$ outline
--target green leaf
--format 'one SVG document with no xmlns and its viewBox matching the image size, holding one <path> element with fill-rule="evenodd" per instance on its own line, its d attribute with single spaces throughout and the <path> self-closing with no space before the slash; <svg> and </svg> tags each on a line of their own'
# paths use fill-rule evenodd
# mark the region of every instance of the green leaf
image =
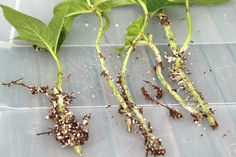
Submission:
<svg viewBox="0 0 236 157">
<path fill-rule="evenodd" d="M 172 6 L 179 5 L 179 4 L 183 5 L 185 4 L 185 0 L 146 0 L 146 5 L 148 10 L 152 15 L 154 14 L 161 9 L 166 8 Z M 226 2 L 230 0 L 190 0 L 190 3 L 193 4 L 216 4 Z"/>
<path fill-rule="evenodd" d="M 54 15 L 59 14 L 57 13 L 63 12 L 68 6 L 68 9 L 65 22 L 64 23 L 64 27 L 67 32 L 70 32 L 72 27 L 73 22 L 75 18 L 76 17 L 82 14 L 92 13 L 94 10 L 90 8 L 86 1 L 84 0 L 66 0 L 68 1 L 64 1 L 55 6 L 54 11 Z M 93 0 L 95 1 L 90 1 L 93 3 L 94 7 L 102 11 L 107 12 L 111 10 L 112 5 L 112 1 L 110 0 Z"/>
<path fill-rule="evenodd" d="M 125 6 L 128 5 L 137 4 L 135 0 L 112 0 L 112 6 L 115 7 Z"/>
<path fill-rule="evenodd" d="M 70 32 L 73 24 L 73 22 L 76 16 L 81 15 L 79 14 L 89 13 L 90 9 L 91 10 L 89 6 L 88 5 L 85 0 L 67 0 L 57 4 L 54 8 L 54 15 L 56 15 L 60 13 L 60 12 L 64 12 L 65 8 L 69 9 L 67 11 L 66 18 L 64 22 L 64 28 L 66 32 Z"/>
<path fill-rule="evenodd" d="M 67 1 L 60 3 L 59 4 L 55 6 L 53 11 L 54 15 L 59 14 L 57 13 L 63 12 L 64 8 L 68 5 L 69 5 Z M 64 22 L 64 27 L 67 32 L 70 32 L 71 30 L 74 19 L 73 17 L 67 17 Z"/>
<path fill-rule="evenodd" d="M 9 21 L 8 22 L 12 24 L 19 34 L 19 35 L 17 38 L 17 39 L 26 41 L 27 42 L 38 45 L 38 46 L 43 48 L 48 49 L 53 47 L 52 34 L 50 33 L 50 29 L 48 28 L 46 24 L 45 24 L 41 21 L 32 17 L 19 12 L 9 7 L 2 5 L 0 5 L 3 10 L 5 18 Z"/>
<path fill-rule="evenodd" d="M 70 0 L 63 2 L 58 5 L 61 5 L 62 9 L 66 6 L 64 5 L 69 5 L 71 6 L 68 11 L 67 17 L 72 17 L 77 16 L 81 14 L 91 13 L 92 10 L 91 9 L 85 0 Z"/>
<path fill-rule="evenodd" d="M 121 46 L 123 47 L 119 47 L 115 48 L 115 51 L 119 53 L 124 53 L 125 48 L 126 50 L 125 46 Z"/>
<path fill-rule="evenodd" d="M 99 11 L 107 12 L 111 11 L 112 5 L 112 0 L 92 0 L 91 2 L 95 8 L 101 10 Z"/>
<path fill-rule="evenodd" d="M 150 13 L 155 13 L 161 9 L 165 8 L 169 6 L 173 5 L 175 4 L 167 0 L 147 0 L 146 3 L 147 8 Z"/>
<path fill-rule="evenodd" d="M 138 16 L 133 22 L 127 29 L 127 32 L 125 36 L 125 46 L 123 48 L 119 48 L 119 50 L 122 50 L 127 49 L 131 46 L 133 39 L 134 41 L 136 37 L 137 37 L 141 30 L 144 23 L 144 18 L 142 16 Z"/>
<path fill-rule="evenodd" d="M 67 9 L 66 9 L 62 12 L 59 13 L 54 16 L 48 26 L 46 24 L 39 20 L 35 18 L 22 13 L 11 8 L 3 5 L 0 5 L 0 6 L 3 10 L 5 18 L 7 19 L 9 23 L 13 25 L 13 26 L 17 31 L 19 35 L 16 39 L 22 40 L 46 49 L 52 53 L 56 53 L 59 49 L 65 38 L 65 33 L 63 29 L 63 25 L 65 20 L 65 16 L 67 11 Z"/>
<path fill-rule="evenodd" d="M 65 40 L 67 36 L 67 32 L 68 33 L 65 29 L 64 27 L 62 31 L 61 30 L 60 36 L 58 42 L 57 48 L 57 52 L 59 52 L 59 51 L 61 47 L 61 46 Z"/>
<path fill-rule="evenodd" d="M 229 1 L 231 0 L 190 0 L 190 3 L 195 4 L 215 4 L 224 3 Z M 185 0 L 168 0 L 169 2 L 176 3 L 185 3 Z"/>
<path fill-rule="evenodd" d="M 171 5 L 171 2 L 170 2 L 166 0 L 147 0 L 147 3 L 146 3 L 148 11 L 151 12 L 155 12 L 169 5 Z"/>
<path fill-rule="evenodd" d="M 90 8 L 86 1 L 84 0 L 67 0 L 65 1 L 64 1 L 58 4 L 54 7 L 54 14 L 55 14 L 62 11 L 69 6 L 68 10 L 68 14 L 78 11 L 80 12 L 84 12 L 90 10 Z"/>
<path fill-rule="evenodd" d="M 98 4 L 100 5 L 95 6 L 95 8 L 101 11 L 106 12 L 110 12 L 112 8 L 112 1 L 110 0 L 108 0 L 103 3 Z"/>
<path fill-rule="evenodd" d="M 65 18 L 67 14 L 69 9 L 72 6 L 68 5 L 66 6 L 65 6 L 63 10 L 54 14 L 54 16 L 50 22 L 48 26 L 51 30 L 53 35 L 52 40 L 53 38 L 54 51 L 58 52 L 58 51 L 60 48 L 66 37 L 66 33 L 67 34 L 64 29 L 63 29 L 66 18 Z"/>
<path fill-rule="evenodd" d="M 94 6 L 98 6 L 105 3 L 111 1 L 109 0 L 94 0 L 92 1 L 91 1 Z"/>
</svg>

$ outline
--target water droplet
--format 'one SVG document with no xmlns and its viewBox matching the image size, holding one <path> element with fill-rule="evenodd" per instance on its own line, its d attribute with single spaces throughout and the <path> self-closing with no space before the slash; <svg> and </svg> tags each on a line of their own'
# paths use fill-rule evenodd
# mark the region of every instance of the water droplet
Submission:
<svg viewBox="0 0 236 157">
<path fill-rule="evenodd" d="M 92 97 L 95 98 L 95 95 L 93 93 Z"/>
<path fill-rule="evenodd" d="M 90 25 L 87 23 L 85 23 L 85 27 L 88 27 Z"/>
<path fill-rule="evenodd" d="M 115 24 L 115 27 L 119 27 L 119 24 Z"/>
</svg>

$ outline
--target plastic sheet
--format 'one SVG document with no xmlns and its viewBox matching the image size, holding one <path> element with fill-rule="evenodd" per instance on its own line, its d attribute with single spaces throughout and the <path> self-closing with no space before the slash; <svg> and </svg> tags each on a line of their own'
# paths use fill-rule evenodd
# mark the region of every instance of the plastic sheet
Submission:
<svg viewBox="0 0 236 157">
<path fill-rule="evenodd" d="M 236 157 L 236 88 L 235 84 L 236 78 L 236 0 L 232 1 L 226 4 L 218 6 L 195 6 L 191 8 L 193 18 L 194 34 L 188 55 L 188 67 L 192 72 L 191 78 L 197 87 L 203 94 L 207 103 L 217 110 L 216 117 L 220 126 L 218 130 L 212 131 L 204 120 L 201 126 L 195 126 L 190 116 L 166 93 L 162 102 L 174 105 L 184 113 L 184 119 L 177 121 L 171 119 L 166 111 L 145 101 L 141 93 L 140 89 L 144 84 L 142 80 L 149 80 L 160 84 L 155 76 L 153 68 L 155 61 L 149 49 L 145 47 L 138 47 L 136 52 L 132 55 L 128 69 L 128 83 L 137 104 L 144 107 L 145 117 L 152 123 L 155 135 L 161 138 L 167 150 L 166 157 Z M 87 113 L 92 113 L 92 119 L 89 126 L 90 136 L 89 141 L 83 147 L 85 157 L 144 157 L 145 153 L 142 140 L 138 134 L 131 134 L 127 132 L 124 118 L 117 113 L 118 103 L 115 97 L 111 95 L 111 92 L 104 79 L 100 77 L 100 65 L 96 55 L 95 42 L 98 26 L 98 21 L 95 15 L 85 15 L 77 18 L 70 34 L 61 51 L 61 55 L 64 71 L 66 75 L 72 74 L 71 78 L 64 82 L 64 90 L 75 94 L 76 99 L 71 107 L 79 119 Z M 28 91 L 20 87 L 7 88 L 0 86 L 0 157 L 55 157 L 76 156 L 72 149 L 62 149 L 52 137 L 34 135 L 45 130 L 52 125 L 50 121 L 44 119 L 48 112 L 49 100 L 41 95 L 32 96 Z M 56 78 L 56 68 L 54 62 L 49 54 L 41 52 L 35 52 L 30 45 L 14 40 L 16 33 L 5 20 L 3 16 L 0 16 L 0 82 L 15 80 L 24 76 L 24 82 L 33 85 L 54 85 Z M 103 50 L 112 75 L 115 76 L 121 66 L 122 58 L 115 53 L 114 48 L 122 44 L 125 30 L 131 21 L 142 12 L 138 7 L 115 8 L 110 15 L 111 19 L 111 27 L 106 35 L 109 42 L 102 40 Z M 52 8 L 59 0 L 24 1 L 16 0 L 9 1 L 5 0 L 0 0 L 0 3 L 8 5 L 48 22 L 52 15 Z M 179 43 L 184 39 L 186 31 L 186 24 L 183 7 L 167 8 L 167 13 L 171 19 L 175 33 Z M 155 41 L 162 52 L 170 52 L 164 34 L 156 19 L 152 19 L 148 31 L 158 36 Z M 112 104 L 110 108 L 105 107 Z"/>
</svg>

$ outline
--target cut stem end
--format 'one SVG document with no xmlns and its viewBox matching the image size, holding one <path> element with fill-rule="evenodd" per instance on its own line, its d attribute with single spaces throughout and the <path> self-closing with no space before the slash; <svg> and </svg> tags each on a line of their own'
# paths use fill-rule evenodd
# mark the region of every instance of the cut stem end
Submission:
<svg viewBox="0 0 236 157">
<path fill-rule="evenodd" d="M 73 148 L 76 153 L 81 157 L 83 156 L 83 152 L 81 146 L 77 145 L 79 146 L 74 146 Z"/>
</svg>

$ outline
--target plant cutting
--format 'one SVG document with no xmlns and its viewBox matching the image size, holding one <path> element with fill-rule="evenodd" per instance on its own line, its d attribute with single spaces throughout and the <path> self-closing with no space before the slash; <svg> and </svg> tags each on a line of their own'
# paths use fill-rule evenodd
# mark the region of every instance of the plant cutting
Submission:
<svg viewBox="0 0 236 157">
<path fill-rule="evenodd" d="M 120 102 L 123 106 L 127 106 L 127 108 L 124 112 L 126 115 L 128 124 L 128 130 L 131 131 L 131 123 L 129 123 L 131 118 L 127 115 L 132 115 L 132 109 L 135 103 L 129 91 L 125 78 L 126 67 L 128 62 L 129 57 L 131 52 L 135 49 L 136 45 L 148 45 L 153 51 L 157 59 L 157 65 L 156 70 L 157 76 L 163 85 L 168 91 L 183 107 L 189 111 L 194 118 L 194 121 L 199 122 L 204 114 L 200 111 L 197 110 L 188 104 L 185 100 L 181 98 L 178 94 L 169 84 L 165 79 L 162 74 L 162 59 L 159 51 L 155 45 L 152 40 L 152 35 L 146 36 L 144 32 L 151 16 L 153 16 L 155 13 L 164 8 L 171 5 L 175 5 L 177 4 L 167 1 L 154 1 L 150 0 L 144 1 L 134 1 L 130 0 L 126 1 L 115 1 L 111 2 L 107 1 L 105 7 L 101 8 L 102 1 L 100 4 L 98 1 L 90 1 L 86 0 L 87 4 L 83 1 L 71 1 L 71 3 L 81 3 L 80 7 L 74 7 L 70 14 L 66 15 L 68 19 L 72 19 L 77 16 L 81 14 L 90 13 L 96 13 L 98 16 L 100 22 L 100 26 L 98 36 L 96 42 L 96 47 L 100 60 L 102 67 L 102 71 L 101 75 L 105 77 L 107 80 L 114 93 L 117 97 Z M 119 50 L 127 50 L 127 51 L 119 78 L 118 83 L 120 86 L 120 94 L 114 84 L 111 76 L 109 75 L 105 61 L 105 58 L 103 54 L 100 46 L 100 42 L 101 38 L 109 26 L 109 19 L 105 13 L 106 11 L 110 11 L 110 3 L 114 7 L 130 4 L 134 4 L 134 3 L 140 5 L 144 11 L 145 15 L 145 18 L 139 17 L 132 23 L 128 29 L 128 33 L 126 35 L 126 46 Z M 103 26 L 103 17 L 107 21 L 107 25 Z M 141 90 L 146 94 L 145 90 Z M 136 29 L 137 32 L 132 31 Z M 186 41 L 184 45 L 186 45 Z M 69 3 L 69 1 L 66 2 Z"/>
<path fill-rule="evenodd" d="M 77 122 L 75 114 L 70 111 L 68 107 L 72 102 L 74 98 L 73 93 L 69 94 L 63 91 L 62 88 L 63 77 L 62 64 L 59 55 L 60 48 L 65 38 L 67 33 L 63 26 L 65 22 L 65 17 L 67 14 L 69 6 L 65 6 L 61 12 L 57 14 L 55 14 L 48 25 L 39 20 L 35 18 L 22 13 L 4 5 L 0 5 L 3 10 L 4 15 L 7 20 L 17 31 L 19 35 L 16 39 L 24 41 L 46 50 L 50 53 L 56 64 L 58 72 L 57 81 L 57 85 L 50 90 L 48 86 L 44 87 L 40 87 L 30 86 L 23 83 L 21 79 L 1 84 L 9 87 L 15 85 L 22 86 L 30 90 L 33 95 L 39 93 L 46 94 L 44 95 L 48 96 L 51 103 L 49 114 L 46 118 L 51 120 L 55 123 L 54 128 L 50 129 L 47 133 L 54 136 L 57 141 L 64 147 L 71 146 L 80 155 L 82 155 L 82 151 L 81 146 L 87 141 L 89 136 L 87 131 L 84 127 L 87 125 L 91 115 L 87 115 L 84 117 L 82 122 Z"/>
<path fill-rule="evenodd" d="M 149 3 L 152 1 L 144 1 L 140 0 L 136 2 L 140 5 L 142 9 L 143 9 L 145 17 L 140 16 L 128 27 L 127 31 L 128 31 L 126 35 L 125 36 L 125 46 L 119 49 L 121 51 L 127 50 L 126 52 L 121 71 L 121 82 L 124 87 L 125 94 L 129 96 L 128 97 L 129 101 L 133 101 L 131 94 L 130 94 L 126 80 L 126 69 L 130 55 L 134 51 L 136 46 L 139 45 L 146 45 L 151 48 L 155 56 L 157 61 L 156 70 L 156 74 L 161 83 L 174 98 L 187 110 L 191 113 L 194 118 L 194 121 L 199 121 L 200 118 L 201 120 L 201 113 L 196 110 L 186 103 L 179 95 L 170 85 L 163 76 L 162 73 L 162 58 L 159 51 L 153 42 L 152 35 L 153 34 L 146 35 L 146 28 L 149 22 L 152 13 L 148 8 L 148 6 L 152 5 Z"/>
<path fill-rule="evenodd" d="M 101 1 L 97 0 L 93 1 L 88 0 L 84 1 L 70 0 L 69 1 L 63 2 L 55 7 L 54 11 L 59 10 L 59 8 L 70 3 L 71 3 L 73 7 L 69 13 L 68 12 L 67 18 L 73 20 L 73 18 L 79 15 L 87 13 L 93 13 L 97 15 L 99 20 L 99 29 L 96 41 L 96 46 L 97 52 L 101 65 L 101 76 L 105 77 L 110 87 L 120 103 L 120 108 L 118 112 L 126 116 L 126 120 L 129 132 L 133 131 L 132 130 L 132 125 L 137 125 L 141 133 L 145 139 L 145 147 L 147 154 L 156 155 L 165 155 L 165 150 L 160 140 L 153 135 L 152 128 L 149 122 L 146 121 L 142 114 L 142 108 L 138 108 L 135 103 L 128 100 L 127 96 L 124 92 L 123 86 L 120 83 L 120 91 L 118 89 L 108 71 L 107 66 L 105 61 L 105 57 L 101 49 L 101 42 L 100 44 L 101 39 L 110 25 L 110 20 L 106 13 L 111 10 L 112 2 L 111 0 Z M 104 26 L 104 19 L 107 22 Z M 118 82 L 119 84 L 119 79 Z"/>
<path fill-rule="evenodd" d="M 170 73 L 171 73 L 170 78 L 172 81 L 176 81 L 180 87 L 179 89 L 185 90 L 188 95 L 186 100 L 190 102 L 188 103 L 194 103 L 198 105 L 199 105 L 201 114 L 208 119 L 209 123 L 213 130 L 215 130 L 218 126 L 218 124 L 213 115 L 214 111 L 204 102 L 202 94 L 198 91 L 197 92 L 196 88 L 192 82 L 187 76 L 184 70 L 186 66 L 186 59 L 185 52 L 187 51 L 189 43 L 191 42 L 192 32 L 192 22 L 189 5 L 190 2 L 194 4 L 212 4 L 226 2 L 229 0 L 218 0 L 214 1 L 210 0 L 180 0 L 168 1 L 168 0 L 162 3 L 163 4 L 157 2 L 157 1 L 151 5 L 150 5 L 149 9 L 153 11 L 154 16 L 157 12 L 160 22 L 161 26 L 162 26 L 167 38 L 172 52 L 172 56 L 167 57 L 168 61 L 169 62 L 173 62 L 173 63 L 169 69 Z M 171 27 L 170 21 L 168 17 L 165 13 L 163 9 L 169 6 L 175 5 L 179 5 L 177 4 L 185 4 L 186 9 L 186 13 L 188 28 L 188 32 L 186 37 L 181 47 L 179 48 L 174 37 L 174 34 Z"/>
<path fill-rule="evenodd" d="M 140 131 L 144 138 L 145 142 L 146 156 L 150 153 L 150 154 L 155 156 L 158 155 L 164 155 L 165 153 L 165 149 L 162 145 L 161 141 L 153 135 L 151 124 L 145 120 L 145 119 L 142 115 L 143 113 L 142 108 L 138 108 L 134 102 L 129 101 L 128 97 L 124 91 L 124 87 L 119 80 L 117 82 L 120 86 L 120 93 L 118 94 L 119 90 L 113 86 L 115 86 L 114 82 L 113 84 L 109 83 L 109 82 L 113 80 L 111 78 L 108 73 L 107 68 L 104 68 L 105 59 L 102 54 L 100 41 L 103 34 L 105 33 L 106 29 L 103 29 L 103 22 L 102 15 L 107 18 L 105 18 L 107 22 L 107 23 L 104 28 L 108 28 L 109 21 L 110 21 L 106 14 L 103 12 L 99 11 L 99 9 L 97 9 L 96 13 L 99 18 L 100 25 L 99 32 L 97 37 L 96 46 L 100 61 L 103 68 L 101 69 L 106 73 L 105 77 L 113 90 L 113 93 L 117 93 L 117 97 L 120 102 L 121 106 L 119 113 L 124 114 L 128 117 L 127 120 L 128 126 L 128 130 L 131 131 L 132 125 L 137 125 Z"/>
<path fill-rule="evenodd" d="M 186 58 L 184 54 L 191 40 L 192 32 L 192 28 L 191 17 L 189 9 L 189 0 L 172 0 L 174 1 L 164 0 L 157 1 L 151 0 L 142 1 L 141 6 L 144 12 L 145 16 L 145 20 L 141 21 L 140 26 L 145 25 L 148 18 L 147 15 L 154 16 L 158 12 L 159 14 L 160 22 L 163 27 L 170 45 L 170 47 L 174 55 L 168 58 L 170 60 L 174 60 L 174 63 L 170 69 L 171 73 L 171 80 L 177 81 L 181 89 L 185 89 L 188 88 L 188 98 L 193 98 L 192 100 L 199 104 L 202 110 L 198 110 L 192 107 L 174 91 L 168 83 L 164 78 L 161 73 L 162 65 L 162 61 L 161 56 L 159 51 L 152 41 L 152 34 L 148 37 L 144 35 L 139 37 L 140 39 L 139 41 L 131 40 L 132 38 L 126 34 L 126 46 L 120 50 L 124 50 L 131 42 L 134 45 L 142 44 L 147 45 L 152 49 L 157 59 L 156 71 L 157 76 L 162 84 L 167 90 L 183 107 L 189 111 L 194 118 L 195 123 L 200 121 L 204 115 L 208 120 L 212 129 L 217 129 L 218 125 L 213 115 L 213 110 L 207 106 L 207 105 L 203 100 L 203 98 L 200 92 L 198 92 L 193 84 L 184 72 L 183 70 L 185 66 Z M 189 31 L 185 40 L 181 48 L 178 50 L 173 33 L 170 26 L 170 22 L 167 17 L 161 9 L 171 6 L 181 4 L 185 4 L 186 8 L 186 13 L 188 24 Z M 121 72 L 124 84 L 128 89 L 125 79 L 125 72 L 130 53 L 133 51 L 131 49 L 127 51 L 123 66 Z M 197 1 L 193 0 L 192 3 L 203 3 L 207 4 L 216 3 L 226 2 L 228 0 L 216 1 Z M 131 1 L 127 1 L 124 5 L 129 5 Z M 130 94 L 127 88 L 127 94 L 130 95 Z M 132 30 L 129 27 L 127 31 Z M 138 4 L 135 1 L 134 4 Z M 133 31 L 130 33 L 132 35 Z"/>
</svg>

